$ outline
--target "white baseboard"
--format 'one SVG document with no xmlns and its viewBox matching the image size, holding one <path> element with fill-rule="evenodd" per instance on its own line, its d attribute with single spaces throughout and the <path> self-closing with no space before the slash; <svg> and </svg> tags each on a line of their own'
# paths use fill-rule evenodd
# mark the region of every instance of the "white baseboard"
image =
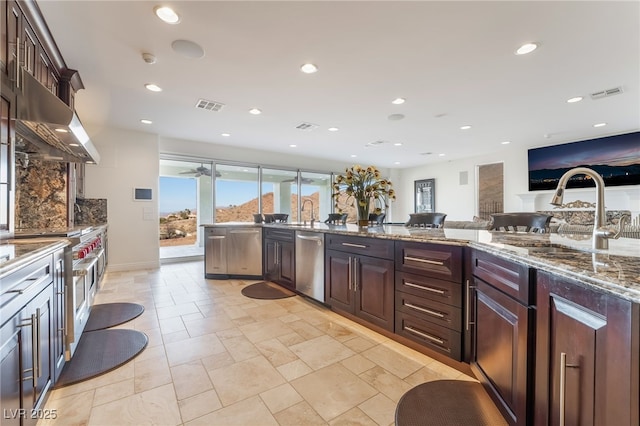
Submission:
<svg viewBox="0 0 640 426">
<path fill-rule="evenodd" d="M 115 264 L 109 263 L 107 266 L 107 272 L 113 272 L 132 271 L 137 270 L 156 269 L 160 269 L 160 264 L 159 260 L 157 261 L 131 263 Z"/>
</svg>

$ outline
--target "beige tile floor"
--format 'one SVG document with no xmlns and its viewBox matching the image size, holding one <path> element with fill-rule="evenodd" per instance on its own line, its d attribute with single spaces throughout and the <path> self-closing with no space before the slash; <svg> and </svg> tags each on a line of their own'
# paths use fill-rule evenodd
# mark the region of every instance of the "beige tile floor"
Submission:
<svg viewBox="0 0 640 426">
<path fill-rule="evenodd" d="M 145 311 L 139 318 L 118 327 L 140 330 L 149 336 L 149 345 L 138 357 L 118 369 L 88 381 L 52 391 L 45 408 L 56 411 L 57 420 L 39 421 L 40 425 L 393 425 L 396 403 L 407 390 L 426 381 L 441 379 L 474 380 L 466 375 L 340 316 L 319 305 L 299 296 L 276 300 L 257 300 L 244 297 L 239 291 L 253 280 L 204 280 L 202 262 L 165 264 L 158 270 L 107 273 L 95 303 L 134 302 L 145 305 Z"/>
</svg>

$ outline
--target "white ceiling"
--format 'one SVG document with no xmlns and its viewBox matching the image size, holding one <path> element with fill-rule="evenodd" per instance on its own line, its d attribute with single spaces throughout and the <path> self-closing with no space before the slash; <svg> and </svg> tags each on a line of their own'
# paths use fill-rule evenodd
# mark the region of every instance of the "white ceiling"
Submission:
<svg viewBox="0 0 640 426">
<path fill-rule="evenodd" d="M 152 10 L 161 1 L 64 1 L 42 0 L 38 3 L 69 68 L 78 69 L 86 87 L 76 97 L 77 113 L 86 124 L 109 125 L 178 138 L 395 168 L 469 157 L 504 150 L 503 140 L 524 148 L 593 138 L 640 130 L 640 3 L 603 1 L 499 2 L 305 1 L 301 2 L 167 1 L 182 17 L 178 25 L 161 23 Z M 200 43 L 206 53 L 202 59 L 187 58 L 171 50 L 171 42 L 182 38 Z M 200 97 L 227 105 L 219 112 L 200 111 L 194 107 Z M 599 100 L 589 99 L 589 93 L 621 86 L 624 93 Z M 514 56 L 517 47 L 532 40 L 541 46 L 530 55 Z M 319 72 L 307 76 L 298 69 L 306 61 L 318 65 Z M 294 128 L 303 121 L 319 125 L 316 130 L 305 132 Z M 143 51 L 156 55 L 157 63 L 151 66 L 142 60 Z M 143 87 L 151 81 L 165 90 L 154 94 Z M 584 101 L 569 105 L 567 98 L 584 95 Z M 388 121 L 389 114 L 405 114 L 404 120 Z M 395 97 L 407 98 L 404 105 L 391 105 Z M 258 117 L 247 112 L 254 106 L 264 112 Z M 139 123 L 142 118 L 154 120 L 152 126 Z M 364 146 L 375 141 L 389 142 L 375 147 Z M 597 122 L 609 123 L 605 127 L 593 128 Z M 473 126 L 470 130 L 459 130 L 465 124 Z M 335 125 L 337 133 L 326 130 Z"/>
</svg>

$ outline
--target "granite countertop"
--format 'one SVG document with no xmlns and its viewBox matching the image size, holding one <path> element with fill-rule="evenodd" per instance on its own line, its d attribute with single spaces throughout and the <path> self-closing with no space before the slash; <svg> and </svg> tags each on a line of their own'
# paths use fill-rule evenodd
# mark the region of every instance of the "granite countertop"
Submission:
<svg viewBox="0 0 640 426">
<path fill-rule="evenodd" d="M 429 242 L 472 247 L 520 263 L 567 278 L 574 280 L 588 287 L 603 291 L 636 303 L 640 303 L 640 239 L 621 238 L 617 240 L 609 240 L 609 250 L 592 250 L 590 235 L 536 234 L 495 232 L 484 230 L 411 228 L 395 225 L 387 225 L 362 228 L 352 224 L 340 225 L 332 225 L 321 223 L 314 223 L 313 227 L 308 224 L 296 223 L 286 224 L 266 224 L 262 226 L 348 235 L 407 241 Z"/>
<path fill-rule="evenodd" d="M 65 238 L 31 238 L 27 239 L 8 240 L 0 242 L 0 280 L 9 274 L 27 265 L 37 259 L 43 256 L 63 248 L 71 244 L 69 240 Z"/>
</svg>

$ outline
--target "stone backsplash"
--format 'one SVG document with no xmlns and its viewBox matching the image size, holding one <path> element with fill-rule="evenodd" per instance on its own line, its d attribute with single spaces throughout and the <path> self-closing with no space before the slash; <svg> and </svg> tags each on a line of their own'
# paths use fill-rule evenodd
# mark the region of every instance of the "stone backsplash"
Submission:
<svg viewBox="0 0 640 426">
<path fill-rule="evenodd" d="M 16 174 L 15 223 L 16 228 L 62 228 L 67 227 L 67 163 L 46 161 L 16 156 Z"/>
<path fill-rule="evenodd" d="M 106 224 L 107 222 L 107 199 L 77 199 L 76 202 L 77 206 L 75 212 L 75 222 L 76 226 Z"/>
</svg>

